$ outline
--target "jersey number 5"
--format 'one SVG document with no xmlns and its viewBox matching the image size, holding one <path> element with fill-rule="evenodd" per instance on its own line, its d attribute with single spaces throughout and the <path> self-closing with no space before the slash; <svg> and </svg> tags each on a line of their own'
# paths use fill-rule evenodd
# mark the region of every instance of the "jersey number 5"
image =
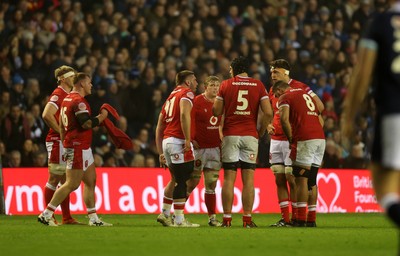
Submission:
<svg viewBox="0 0 400 256">
<path fill-rule="evenodd" d="M 241 105 L 237 105 L 237 107 L 236 109 L 240 111 L 246 110 L 248 106 L 248 100 L 243 96 L 248 95 L 248 91 L 246 90 L 239 90 L 238 92 L 238 96 L 237 100 L 239 103 L 243 103 Z"/>
</svg>

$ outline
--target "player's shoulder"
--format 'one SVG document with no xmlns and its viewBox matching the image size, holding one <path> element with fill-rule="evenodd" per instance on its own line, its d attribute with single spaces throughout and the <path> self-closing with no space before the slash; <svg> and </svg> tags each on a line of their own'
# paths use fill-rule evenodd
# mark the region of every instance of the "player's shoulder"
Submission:
<svg viewBox="0 0 400 256">
<path fill-rule="evenodd" d="M 71 93 L 67 95 L 64 99 L 64 103 L 65 101 L 70 102 L 85 102 L 85 103 L 87 102 L 85 98 L 80 95 L 79 93 L 75 92 L 71 92 Z"/>
<path fill-rule="evenodd" d="M 55 88 L 51 94 L 52 96 L 55 95 L 61 97 L 66 97 L 64 96 L 68 95 L 68 91 L 67 93 L 62 87 L 58 86 L 59 87 Z"/>
<path fill-rule="evenodd" d="M 220 85 L 220 89 L 222 87 L 225 87 L 231 85 L 234 80 L 234 78 L 229 78 L 224 80 L 223 80 Z"/>
<path fill-rule="evenodd" d="M 204 95 L 202 94 L 200 94 L 196 96 L 195 95 L 194 102 L 199 102 L 199 103 L 203 101 L 204 101 Z"/>
<path fill-rule="evenodd" d="M 191 100 L 192 102 L 195 98 L 195 95 L 193 91 L 189 88 L 183 88 L 180 92 L 181 98 L 186 98 Z"/>
<path fill-rule="evenodd" d="M 293 88 L 301 88 L 305 89 L 310 87 L 309 86 L 302 82 L 294 79 L 291 79 L 291 82 L 290 80 L 289 85 Z"/>
</svg>

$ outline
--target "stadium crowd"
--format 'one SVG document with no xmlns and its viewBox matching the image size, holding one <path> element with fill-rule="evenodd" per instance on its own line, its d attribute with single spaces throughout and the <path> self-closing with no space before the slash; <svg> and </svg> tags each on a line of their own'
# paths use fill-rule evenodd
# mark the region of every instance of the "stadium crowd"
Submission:
<svg viewBox="0 0 400 256">
<path fill-rule="evenodd" d="M 47 166 L 47 154 L 44 140 L 48 129 L 40 116 L 56 83 L 53 71 L 62 65 L 68 65 L 92 75 L 94 92 L 88 99 L 94 113 L 98 113 L 102 104 L 107 102 L 118 110 L 122 117 L 117 126 L 133 139 L 132 151 L 114 148 L 102 126 L 95 128 L 92 146 L 97 166 L 111 167 L 116 166 L 149 167 L 159 166 L 154 137 L 157 120 L 163 103 L 175 86 L 175 75 L 182 69 L 194 71 L 199 82 L 198 93 L 204 92 L 204 80 L 213 74 L 222 80 L 229 78 L 229 67 L 231 60 L 239 56 L 246 56 L 251 60 L 250 75 L 262 81 L 268 90 L 270 86 L 269 62 L 279 58 L 286 59 L 291 66 L 290 76 L 309 85 L 324 103 L 325 134 L 327 139 L 323 168 L 366 168 L 370 155 L 370 143 L 375 109 L 373 100 L 367 100 L 363 113 L 358 116 L 353 140 L 347 141 L 342 138 L 340 128 L 341 106 L 353 68 L 357 63 L 356 53 L 358 40 L 370 16 L 385 9 L 385 0 L 313 0 L 266 0 L 262 1 L 184 0 L 105 0 L 101 1 L 47 0 L 22 0 L 16 1 L 2 0 L 0 6 L 0 149 L 3 167 L 14 167 Z M 258 166 L 268 167 L 269 138 L 267 134 L 260 140 Z"/>
</svg>

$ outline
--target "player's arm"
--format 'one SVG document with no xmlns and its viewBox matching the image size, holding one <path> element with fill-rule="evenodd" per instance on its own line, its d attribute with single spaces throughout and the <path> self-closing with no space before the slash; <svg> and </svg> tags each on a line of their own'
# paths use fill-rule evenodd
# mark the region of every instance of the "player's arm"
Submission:
<svg viewBox="0 0 400 256">
<path fill-rule="evenodd" d="M 270 102 L 268 98 L 265 98 L 260 101 L 260 105 L 262 112 L 260 127 L 258 131 L 260 137 L 262 137 L 265 133 L 267 129 L 267 128 L 271 121 L 273 116 L 273 111 Z"/>
<path fill-rule="evenodd" d="M 325 108 L 323 103 L 319 97 L 318 96 L 318 95 L 311 91 L 311 93 L 309 94 L 314 100 L 316 104 L 319 114 L 318 119 L 319 117 L 319 121 L 322 127 L 324 126 L 324 120 L 322 116 L 322 112 L 323 112 Z"/>
<path fill-rule="evenodd" d="M 221 120 L 219 127 L 219 135 L 221 141 L 223 138 L 223 131 L 224 119 L 224 115 L 222 115 L 220 116 Z"/>
<path fill-rule="evenodd" d="M 220 99 L 217 97 L 214 102 L 212 110 L 213 111 L 213 115 L 216 116 L 221 116 L 223 114 L 224 102 L 222 99 Z"/>
<path fill-rule="evenodd" d="M 57 108 L 51 103 L 47 103 L 44 110 L 42 114 L 42 117 L 47 126 L 51 128 L 53 130 L 58 133 L 60 133 L 60 129 L 58 120 L 55 117 L 56 111 L 57 113 Z"/>
<path fill-rule="evenodd" d="M 166 127 L 164 121 L 164 115 L 161 113 L 160 112 L 156 128 L 156 144 L 157 150 L 159 155 L 160 167 L 164 167 L 166 163 L 165 158 L 163 154 L 162 143 L 165 127 Z"/>
<path fill-rule="evenodd" d="M 97 126 L 101 123 L 106 119 L 108 115 L 108 111 L 106 109 L 102 109 L 100 113 L 100 114 L 95 117 L 90 117 L 88 112 L 85 112 L 77 114 L 76 116 L 79 123 L 83 129 L 91 129 Z"/>
<path fill-rule="evenodd" d="M 289 106 L 285 105 L 279 107 L 280 120 L 282 127 L 282 128 L 290 144 L 292 143 L 292 131 L 289 119 Z"/>
<path fill-rule="evenodd" d="M 352 136 L 353 128 L 353 123 L 356 115 L 368 91 L 369 86 L 377 55 L 377 44 L 375 41 L 367 39 L 362 39 L 359 45 L 358 56 L 357 54 L 358 63 L 362 63 L 362 65 L 357 65 L 355 66 L 350 79 L 347 95 L 344 101 L 343 106 L 343 112 L 341 116 L 341 121 L 342 131 L 344 135 L 348 137 Z"/>
<path fill-rule="evenodd" d="M 190 101 L 186 99 L 181 99 L 179 104 L 180 108 L 180 112 L 181 128 L 185 138 L 185 146 L 184 150 L 185 152 L 190 150 L 191 148 L 191 133 L 191 113 L 192 105 L 191 101 Z"/>
<path fill-rule="evenodd" d="M 61 142 L 63 142 L 65 137 L 65 127 L 63 122 L 62 121 L 62 114 L 60 114 L 59 117 L 59 130 Z"/>
<path fill-rule="evenodd" d="M 316 104 L 318 110 L 320 114 L 324 111 L 325 108 L 323 103 L 319 97 L 313 92 L 310 95 L 314 100 Z"/>
<path fill-rule="evenodd" d="M 275 133 L 275 127 L 273 125 L 274 116 L 275 114 L 274 109 L 272 109 L 272 116 L 271 120 L 267 125 L 267 131 L 269 135 L 274 135 Z M 272 99 L 271 97 L 273 96 L 272 92 L 270 92 L 269 97 L 269 99 L 271 107 L 272 107 Z"/>
</svg>

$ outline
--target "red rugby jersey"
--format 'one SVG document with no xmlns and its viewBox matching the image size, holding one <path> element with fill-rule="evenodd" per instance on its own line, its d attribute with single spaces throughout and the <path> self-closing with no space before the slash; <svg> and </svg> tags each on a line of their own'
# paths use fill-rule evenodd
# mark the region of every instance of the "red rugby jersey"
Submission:
<svg viewBox="0 0 400 256">
<path fill-rule="evenodd" d="M 257 118 L 260 102 L 262 100 L 268 100 L 268 95 L 262 82 L 253 78 L 241 76 L 238 75 L 230 79 L 222 81 L 216 100 L 224 100 L 224 110 L 225 116 L 223 130 L 224 136 L 252 136 L 258 139 L 257 124 Z"/>
<path fill-rule="evenodd" d="M 200 148 L 210 148 L 219 147 L 221 142 L 219 135 L 219 126 L 221 122 L 221 116 L 217 117 L 213 116 L 212 110 L 213 102 L 206 98 L 204 94 L 202 94 L 195 97 L 192 113 L 192 138 L 198 142 Z"/>
<path fill-rule="evenodd" d="M 290 109 L 289 119 L 292 129 L 293 142 L 315 139 L 324 139 L 325 137 L 324 132 L 319 120 L 319 113 L 316 104 L 314 100 L 307 92 L 300 88 L 290 89 L 283 95 L 279 99 L 279 108 L 287 105 Z"/>
<path fill-rule="evenodd" d="M 58 86 L 52 93 L 49 98 L 49 100 L 47 104 L 52 104 L 57 110 L 54 116 L 58 124 L 60 112 L 60 107 L 64 99 L 68 94 L 68 92 L 64 90 L 61 86 Z M 60 140 L 60 134 L 52 129 L 51 127 L 46 137 L 46 142 L 57 141 L 55 140 Z"/>
<path fill-rule="evenodd" d="M 91 110 L 87 100 L 83 97 L 76 91 L 72 91 L 69 95 L 66 96 L 61 105 L 60 112 L 65 131 L 65 137 L 62 145 L 66 148 L 79 148 L 86 149 L 90 148 L 92 140 L 92 129 L 83 129 L 79 123 L 76 116 L 81 113 L 87 113 L 91 116 Z"/>
<path fill-rule="evenodd" d="M 271 139 L 278 140 L 283 140 L 283 141 L 287 140 L 287 139 L 282 129 L 281 123 L 280 122 L 280 118 L 278 106 L 278 98 L 275 97 L 272 91 L 272 87 L 271 87 L 269 92 L 269 96 L 273 110 L 274 115 L 273 118 L 272 125 L 274 126 L 275 130 L 275 134 L 271 135 Z M 299 81 L 292 79 L 287 83 L 289 84 L 291 88 L 300 88 L 304 90 L 309 94 L 313 92 L 310 87 L 309 87 L 305 84 Z"/>
<path fill-rule="evenodd" d="M 164 138 L 172 137 L 181 139 L 185 139 L 181 126 L 180 113 L 180 100 L 188 100 L 193 106 L 194 94 L 190 88 L 185 87 L 181 86 L 177 86 L 171 93 L 164 104 L 162 108 L 162 113 L 164 117 L 164 121 L 166 125 L 164 132 Z"/>
</svg>

